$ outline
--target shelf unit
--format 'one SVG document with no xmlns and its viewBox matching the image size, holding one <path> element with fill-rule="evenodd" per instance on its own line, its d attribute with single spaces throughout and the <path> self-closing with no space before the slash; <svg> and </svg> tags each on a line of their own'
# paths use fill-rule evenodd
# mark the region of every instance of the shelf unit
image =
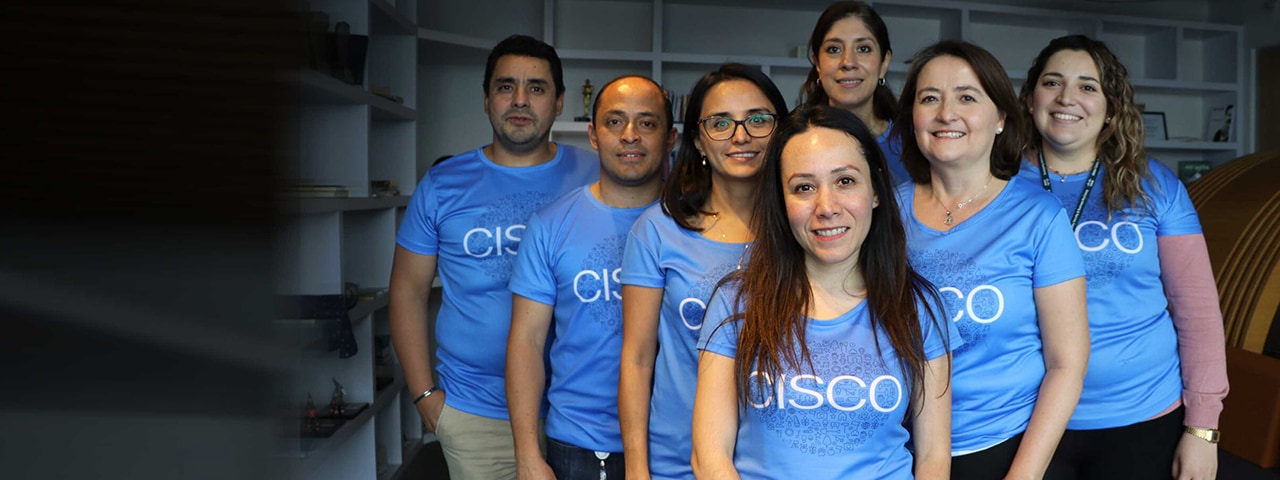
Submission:
<svg viewBox="0 0 1280 480">
<path fill-rule="evenodd" d="M 572 143 L 586 138 L 573 127 L 561 128 L 583 112 L 578 89 L 588 77 L 596 87 L 622 74 L 643 74 L 659 80 L 669 91 L 688 92 L 697 78 L 725 60 L 757 65 L 773 79 L 793 107 L 810 67 L 807 59 L 793 56 L 797 47 L 803 47 L 814 24 L 829 1 L 707 0 L 509 0 L 487 3 L 424 0 L 419 10 L 420 70 L 420 89 L 432 95 L 419 96 L 418 110 L 434 113 L 419 123 L 419 175 L 438 156 L 458 153 L 490 142 L 487 120 L 479 106 L 485 54 L 499 39 L 514 33 L 531 34 L 556 46 L 565 66 L 565 108 L 552 133 Z M 892 87 L 901 88 L 908 58 L 920 48 L 943 39 L 963 39 L 984 46 L 999 58 L 1018 89 L 1035 54 L 1054 37 L 1079 33 L 1105 41 L 1128 67 L 1138 103 L 1145 104 L 1147 111 L 1165 113 L 1170 140 L 1148 140 L 1149 154 L 1174 167 L 1180 160 L 1208 160 L 1216 165 L 1243 154 L 1242 142 L 1219 143 L 1203 141 L 1209 111 L 1216 106 L 1243 104 L 1243 30 L 1240 26 L 937 0 L 884 0 L 871 2 L 888 25 L 895 54 L 888 79 Z"/>
<path fill-rule="evenodd" d="M 375 391 L 375 338 L 388 334 L 387 295 L 396 231 L 417 181 L 418 26 L 417 0 L 309 0 L 307 9 L 328 14 L 330 32 L 338 21 L 348 23 L 351 34 L 369 37 L 362 84 L 350 85 L 324 72 L 304 70 L 295 79 L 301 93 L 297 124 L 300 140 L 297 165 L 285 174 L 287 184 L 339 185 L 347 189 L 349 198 L 280 198 L 279 209 L 283 217 L 277 235 L 276 292 L 289 295 L 341 294 L 344 282 L 352 282 L 376 295 L 348 310 L 358 352 L 348 359 L 328 350 L 322 320 L 279 320 L 286 337 L 296 346 L 290 385 L 281 388 L 280 401 L 292 429 L 302 426 L 298 415 L 309 393 L 318 408 L 327 408 L 335 379 L 345 387 L 347 402 L 366 402 L 371 405 L 327 438 L 289 438 L 286 456 L 293 459 L 295 479 L 387 479 L 399 476 L 403 464 L 432 436 L 424 436 L 391 346 L 386 346 L 393 382 Z M 401 192 L 399 196 L 371 196 L 370 181 L 393 180 Z M 370 92 L 373 87 L 385 87 L 403 103 Z"/>
</svg>

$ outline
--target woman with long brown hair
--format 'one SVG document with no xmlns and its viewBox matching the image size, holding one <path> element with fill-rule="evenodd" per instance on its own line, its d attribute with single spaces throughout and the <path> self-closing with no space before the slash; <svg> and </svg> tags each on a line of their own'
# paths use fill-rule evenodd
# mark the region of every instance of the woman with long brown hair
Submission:
<svg viewBox="0 0 1280 480">
<path fill-rule="evenodd" d="M 946 477 L 950 458 L 949 342 L 954 330 L 941 313 L 937 293 L 907 263 L 906 240 L 889 176 L 874 136 L 853 113 L 824 105 L 798 108 L 775 132 L 759 182 L 760 200 L 752 226 L 757 240 L 745 268 L 727 278 L 710 303 L 699 343 L 702 350 L 693 420 L 693 468 L 699 478 L 803 478 L 812 479 Z"/>
</svg>

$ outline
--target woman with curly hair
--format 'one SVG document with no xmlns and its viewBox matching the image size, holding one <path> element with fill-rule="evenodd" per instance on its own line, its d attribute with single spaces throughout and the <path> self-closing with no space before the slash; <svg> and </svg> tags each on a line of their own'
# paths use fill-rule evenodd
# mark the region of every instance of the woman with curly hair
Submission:
<svg viewBox="0 0 1280 480">
<path fill-rule="evenodd" d="M 1198 217 L 1185 189 L 1173 173 L 1161 163 L 1145 156 L 1142 116 L 1136 107 L 1126 68 L 1104 43 L 1078 34 L 1054 39 L 1035 59 L 1020 93 L 1026 116 L 1034 126 L 1019 176 L 1054 193 L 1070 215 L 1078 249 L 1083 253 L 1087 275 L 1087 305 L 1092 344 L 1082 395 L 1048 471 L 1048 479 L 1129 479 L 1212 478 L 1216 472 L 1218 418 L 1227 389 L 1223 326 L 1207 251 Z"/>
</svg>

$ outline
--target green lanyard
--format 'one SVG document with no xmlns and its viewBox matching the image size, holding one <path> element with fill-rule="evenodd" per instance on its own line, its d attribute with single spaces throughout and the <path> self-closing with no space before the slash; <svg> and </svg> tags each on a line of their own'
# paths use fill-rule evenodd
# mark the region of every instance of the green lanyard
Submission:
<svg viewBox="0 0 1280 480">
<path fill-rule="evenodd" d="M 1072 230 L 1076 228 L 1088 198 L 1092 190 L 1100 168 L 1100 161 L 1096 157 L 1091 168 L 1090 173 L 1085 183 L 1082 194 L 1072 215 L 1071 220 Z M 1052 193 L 1051 181 L 1048 174 L 1048 168 L 1043 153 L 1043 149 L 1039 149 L 1039 163 L 1043 189 Z"/>
</svg>

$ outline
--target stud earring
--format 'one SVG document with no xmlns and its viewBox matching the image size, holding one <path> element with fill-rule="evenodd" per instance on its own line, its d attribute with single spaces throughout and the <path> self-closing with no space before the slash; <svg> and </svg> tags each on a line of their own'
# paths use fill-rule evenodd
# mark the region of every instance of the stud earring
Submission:
<svg viewBox="0 0 1280 480">
<path fill-rule="evenodd" d="M 878 79 L 877 84 L 879 86 L 885 86 L 886 82 L 885 78 L 882 77 Z"/>
<path fill-rule="evenodd" d="M 998 135 L 1003 133 L 1003 127 L 997 127 L 995 131 L 996 134 Z"/>
</svg>

